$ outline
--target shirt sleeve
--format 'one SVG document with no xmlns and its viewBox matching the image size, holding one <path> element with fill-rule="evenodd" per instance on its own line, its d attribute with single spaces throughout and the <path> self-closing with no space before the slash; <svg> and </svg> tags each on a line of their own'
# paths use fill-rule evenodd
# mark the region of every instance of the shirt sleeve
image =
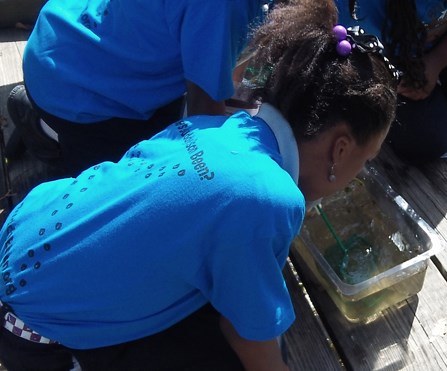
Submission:
<svg viewBox="0 0 447 371">
<path fill-rule="evenodd" d="M 219 246 L 210 257 L 208 263 L 198 274 L 203 276 L 197 281 L 202 283 L 201 291 L 207 296 L 214 307 L 233 324 L 240 336 L 247 339 L 261 341 L 271 339 L 283 333 L 293 322 L 295 318 L 294 311 L 282 272 L 288 253 L 289 242 L 281 236 L 270 239 L 262 239 L 249 246 L 241 246 L 234 240 L 232 246 Z M 275 245 L 281 245 L 285 246 L 279 254 L 275 255 Z"/>
<path fill-rule="evenodd" d="M 194 83 L 203 89 L 215 100 L 222 100 L 231 97 L 233 93 L 232 72 L 238 56 L 246 44 L 250 25 L 261 13 L 261 0 L 245 0 L 241 1 L 227 0 L 189 0 L 183 10 L 181 17 L 170 23 L 176 26 L 171 29 L 177 34 L 180 42 L 185 79 Z M 181 16 L 177 13 L 176 17 Z"/>
</svg>

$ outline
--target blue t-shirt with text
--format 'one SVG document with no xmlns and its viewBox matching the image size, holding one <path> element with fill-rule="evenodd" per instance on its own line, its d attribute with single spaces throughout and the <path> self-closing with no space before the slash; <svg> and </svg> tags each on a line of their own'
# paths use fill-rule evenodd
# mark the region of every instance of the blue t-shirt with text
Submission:
<svg viewBox="0 0 447 371">
<path fill-rule="evenodd" d="M 0 234 L 1 273 L 4 279 L 0 294 L 0 301 L 10 304 L 18 317 L 34 330 L 71 348 L 93 348 L 126 342 L 160 332 L 178 322 L 209 302 L 234 325 L 241 336 L 254 340 L 271 339 L 284 332 L 294 320 L 294 312 L 282 273 L 291 241 L 299 231 L 304 217 L 304 198 L 294 180 L 281 166 L 282 160 L 274 134 L 263 120 L 242 112 L 229 117 L 196 116 L 179 121 L 155 136 L 132 147 L 118 163 L 105 162 L 89 168 L 77 177 L 48 182 L 35 187 L 9 216 Z"/>
</svg>

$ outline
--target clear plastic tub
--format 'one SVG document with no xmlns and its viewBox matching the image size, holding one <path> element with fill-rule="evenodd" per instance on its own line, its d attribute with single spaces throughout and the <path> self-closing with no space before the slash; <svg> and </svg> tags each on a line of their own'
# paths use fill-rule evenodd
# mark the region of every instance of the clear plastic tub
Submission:
<svg viewBox="0 0 447 371">
<path fill-rule="evenodd" d="M 345 256 L 321 216 L 314 209 L 309 211 L 300 234 L 295 240 L 293 244 L 312 273 L 312 279 L 323 286 L 342 313 L 351 322 L 371 322 L 385 309 L 397 304 L 419 292 L 422 288 L 429 258 L 441 249 L 441 242 L 431 227 L 410 208 L 407 202 L 392 189 L 374 168 L 364 169 L 354 181 L 344 190 L 321 201 L 322 208 L 340 239 L 348 246 L 353 239 L 369 242 L 357 246 L 358 251 L 350 250 L 348 274 L 344 274 L 345 267 L 334 256 Z M 362 256 L 356 261 L 356 254 Z"/>
</svg>

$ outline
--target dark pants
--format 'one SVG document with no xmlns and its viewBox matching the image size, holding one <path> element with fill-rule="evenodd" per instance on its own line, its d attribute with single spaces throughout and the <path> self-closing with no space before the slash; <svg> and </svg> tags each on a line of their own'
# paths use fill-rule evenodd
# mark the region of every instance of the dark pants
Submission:
<svg viewBox="0 0 447 371">
<path fill-rule="evenodd" d="M 9 371 L 66 371 L 72 367 L 72 354 L 78 360 L 83 371 L 135 371 L 139 370 L 156 371 L 160 370 L 173 371 L 234 371 L 243 370 L 241 363 L 226 341 L 219 328 L 219 315 L 211 306 L 207 305 L 179 323 L 160 333 L 138 340 L 114 346 L 87 350 L 76 350 L 53 344 L 49 345 L 34 343 L 19 337 L 2 328 L 0 332 L 0 360 Z"/>
<path fill-rule="evenodd" d="M 409 100 L 403 97 L 399 97 L 399 104 L 397 109 L 396 120 L 392 125 L 387 139 L 396 154 L 403 159 L 416 163 L 420 163 L 437 159 L 447 152 L 447 101 L 446 86 L 437 86 L 430 96 L 424 100 L 414 101 Z"/>
<path fill-rule="evenodd" d="M 83 170 L 103 161 L 118 161 L 129 148 L 141 141 L 148 139 L 182 117 L 186 98 L 181 97 L 157 110 L 152 117 L 147 120 L 137 120 L 121 118 L 113 118 L 99 122 L 84 124 L 71 122 L 52 115 L 38 107 L 28 93 L 29 99 L 40 116 L 58 135 L 63 165 L 68 176 L 76 176 Z"/>
</svg>

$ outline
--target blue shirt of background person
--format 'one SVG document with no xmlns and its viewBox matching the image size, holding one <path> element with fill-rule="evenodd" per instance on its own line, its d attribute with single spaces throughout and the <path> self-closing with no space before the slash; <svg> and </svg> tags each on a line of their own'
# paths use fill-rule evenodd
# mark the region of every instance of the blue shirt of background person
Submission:
<svg viewBox="0 0 447 371">
<path fill-rule="evenodd" d="M 191 81 L 205 91 L 214 100 L 219 101 L 229 98 L 233 94 L 232 73 L 238 56 L 246 44 L 251 25 L 259 24 L 263 15 L 262 0 L 217 0 L 213 1 L 195 0 L 182 1 L 172 0 L 132 1 L 116 0 L 50 0 L 43 8 L 25 50 L 23 67 L 26 85 L 33 99 L 40 108 L 60 118 L 77 123 L 97 122 L 112 117 L 123 117 L 133 119 L 148 119 L 156 109 L 176 99 L 186 92 L 185 80 Z"/>
</svg>

